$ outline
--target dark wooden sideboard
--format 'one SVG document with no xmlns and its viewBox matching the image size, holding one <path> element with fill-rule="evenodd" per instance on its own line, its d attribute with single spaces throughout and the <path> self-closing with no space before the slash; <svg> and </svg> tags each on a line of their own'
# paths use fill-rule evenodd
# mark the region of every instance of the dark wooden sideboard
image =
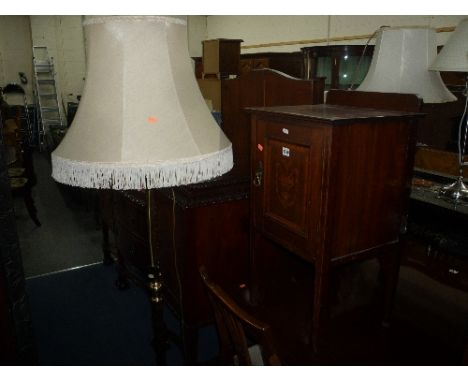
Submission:
<svg viewBox="0 0 468 382">
<path fill-rule="evenodd" d="M 198 329 L 212 321 L 210 308 L 197 269 L 202 265 L 227 282 L 236 285 L 246 281 L 248 269 L 248 185 L 230 177 L 222 177 L 216 180 L 195 185 L 170 189 L 154 190 L 151 194 L 151 213 L 152 227 L 151 234 L 155 258 L 158 259 L 164 285 L 163 292 L 164 302 L 181 321 L 181 328 L 185 341 L 180 343 L 189 363 L 195 362 L 197 358 L 197 350 Z M 113 191 L 101 194 L 102 203 L 107 203 L 107 215 L 112 217 L 111 225 L 115 239 L 119 273 L 118 285 L 125 287 L 128 279 L 148 290 L 148 276 L 151 266 L 148 234 L 147 203 L 146 191 Z"/>
<path fill-rule="evenodd" d="M 448 178 L 422 171 L 417 169 L 414 174 L 408 223 L 407 248 L 403 259 L 403 263 L 422 272 L 426 275 L 448 286 L 468 292 L 468 201 L 455 201 L 438 197 L 438 191 L 444 186 L 451 183 L 453 179 Z"/>
<path fill-rule="evenodd" d="M 215 279 L 234 285 L 246 283 L 249 276 L 249 203 L 250 179 L 249 172 L 250 122 L 244 108 L 248 106 L 260 106 L 294 104 L 315 104 L 323 101 L 323 80 L 299 80 L 268 69 L 251 72 L 247 75 L 230 80 L 223 80 L 222 93 L 223 103 L 222 128 L 233 144 L 235 166 L 231 172 L 213 181 L 171 189 L 153 190 L 151 204 L 153 250 L 159 259 L 164 286 L 164 299 L 167 304 L 182 321 L 185 354 L 187 363 L 197 362 L 197 334 L 200 327 L 213 321 L 212 315 L 198 271 L 199 265 L 204 265 L 208 272 Z M 120 271 L 119 284 L 124 285 L 128 276 L 147 289 L 147 274 L 150 267 L 146 192 L 130 191 L 102 191 L 100 196 L 103 221 L 104 252 L 109 258 L 109 230 L 114 233 Z"/>
<path fill-rule="evenodd" d="M 325 104 L 321 105 L 249 108 L 252 114 L 251 162 L 252 166 L 251 207 L 251 250 L 253 258 L 253 302 L 261 301 L 267 290 L 262 290 L 262 268 L 267 267 L 270 252 L 279 244 L 287 252 L 301 257 L 315 266 L 315 284 L 311 305 L 313 304 L 311 339 L 316 351 L 320 345 L 319 340 L 327 310 L 331 267 L 375 256 L 381 261 L 385 276 L 384 320 L 388 320 L 399 268 L 398 252 L 400 232 L 405 224 L 405 214 L 409 197 L 416 130 L 421 114 Z"/>
</svg>

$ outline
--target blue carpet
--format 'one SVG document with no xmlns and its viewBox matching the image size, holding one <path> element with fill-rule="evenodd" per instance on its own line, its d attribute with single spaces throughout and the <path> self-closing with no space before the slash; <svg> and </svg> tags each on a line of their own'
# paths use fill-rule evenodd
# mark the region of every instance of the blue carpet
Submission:
<svg viewBox="0 0 468 382">
<path fill-rule="evenodd" d="M 155 365 L 155 357 L 151 342 L 153 336 L 151 322 L 151 312 L 147 295 L 139 288 L 132 286 L 128 290 L 120 291 L 113 285 L 117 275 L 114 267 L 97 264 L 77 269 L 27 279 L 26 285 L 31 307 L 31 312 L 40 365 Z M 214 327 L 201 328 L 199 335 L 199 360 L 207 360 L 215 356 L 217 351 L 217 339 Z M 172 365 L 183 365 L 183 355 L 176 346 L 172 344 L 167 353 L 167 364 Z M 173 330 L 179 331 L 179 323 L 167 308 L 164 317 L 167 326 Z"/>
</svg>

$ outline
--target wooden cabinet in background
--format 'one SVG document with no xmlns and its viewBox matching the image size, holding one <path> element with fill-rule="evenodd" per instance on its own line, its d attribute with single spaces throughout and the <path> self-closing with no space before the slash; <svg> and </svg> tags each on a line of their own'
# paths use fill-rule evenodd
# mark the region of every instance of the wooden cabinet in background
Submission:
<svg viewBox="0 0 468 382">
<path fill-rule="evenodd" d="M 262 267 L 268 263 L 269 251 L 279 244 L 287 253 L 298 255 L 315 266 L 315 286 L 313 296 L 312 342 L 316 347 L 328 303 L 331 267 L 376 256 L 382 261 L 387 275 L 385 307 L 385 319 L 388 318 L 399 266 L 397 250 L 400 232 L 405 223 L 405 214 L 410 189 L 415 137 L 419 114 L 323 104 L 319 105 L 248 108 L 252 114 L 251 163 L 252 182 L 251 191 L 251 235 L 254 282 L 253 299 L 261 299 L 261 294 L 269 292 L 261 290 Z"/>
<path fill-rule="evenodd" d="M 264 53 L 242 54 L 240 58 L 240 74 L 244 75 L 252 70 L 268 68 L 275 70 L 296 78 L 304 78 L 303 63 L 303 58 L 300 52 L 283 53 L 279 52 L 272 52 L 268 53 Z"/>
<path fill-rule="evenodd" d="M 202 42 L 203 48 L 203 75 L 215 75 L 219 78 L 224 78 L 230 75 L 239 75 L 240 45 L 243 40 L 237 39 L 214 39 L 212 40 L 206 40 Z"/>
<path fill-rule="evenodd" d="M 222 128 L 233 145 L 234 167 L 231 173 L 239 176 L 248 178 L 250 173 L 250 119 L 244 108 L 254 106 L 298 105 L 305 104 L 317 104 L 323 102 L 324 83 L 323 79 L 302 80 L 290 77 L 282 73 L 269 69 L 251 71 L 234 79 L 222 80 L 222 117 L 223 121 Z"/>
</svg>

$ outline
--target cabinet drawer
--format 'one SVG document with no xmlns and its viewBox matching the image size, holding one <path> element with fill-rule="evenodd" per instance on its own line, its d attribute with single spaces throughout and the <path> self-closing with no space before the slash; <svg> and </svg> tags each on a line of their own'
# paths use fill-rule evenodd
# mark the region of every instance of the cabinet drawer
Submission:
<svg viewBox="0 0 468 382">
<path fill-rule="evenodd" d="M 140 282 L 146 280 L 146 273 L 150 266 L 150 254 L 148 244 L 133 234 L 123 225 L 118 222 L 116 229 L 116 244 L 118 252 L 119 264 L 125 268 L 132 276 L 137 278 Z"/>
</svg>

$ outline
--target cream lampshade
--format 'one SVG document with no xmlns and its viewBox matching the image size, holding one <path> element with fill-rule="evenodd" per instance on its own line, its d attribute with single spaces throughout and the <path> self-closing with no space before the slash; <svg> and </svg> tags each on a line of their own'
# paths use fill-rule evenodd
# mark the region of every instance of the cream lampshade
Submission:
<svg viewBox="0 0 468 382">
<path fill-rule="evenodd" d="M 462 20 L 459 24 L 430 67 L 430 70 L 447 71 L 468 72 L 468 18 Z"/>
<path fill-rule="evenodd" d="M 426 103 L 439 103 L 455 101 L 456 97 L 447 89 L 438 73 L 431 72 L 427 69 L 437 55 L 436 40 L 436 33 L 434 29 L 422 27 L 402 28 L 391 28 L 387 27 L 381 29 L 378 33 L 372 61 L 367 75 L 357 90 L 373 92 L 408 93 L 418 95 Z"/>
<path fill-rule="evenodd" d="M 88 41 L 87 72 L 83 95 L 74 121 L 59 146 L 52 154 L 52 175 L 55 180 L 69 185 L 90 188 L 135 189 L 147 189 L 183 185 L 204 181 L 226 173 L 233 165 L 231 144 L 217 124 L 209 111 L 197 85 L 188 51 L 186 21 L 179 18 L 156 16 L 106 16 L 88 18 L 84 23 Z"/>
</svg>

